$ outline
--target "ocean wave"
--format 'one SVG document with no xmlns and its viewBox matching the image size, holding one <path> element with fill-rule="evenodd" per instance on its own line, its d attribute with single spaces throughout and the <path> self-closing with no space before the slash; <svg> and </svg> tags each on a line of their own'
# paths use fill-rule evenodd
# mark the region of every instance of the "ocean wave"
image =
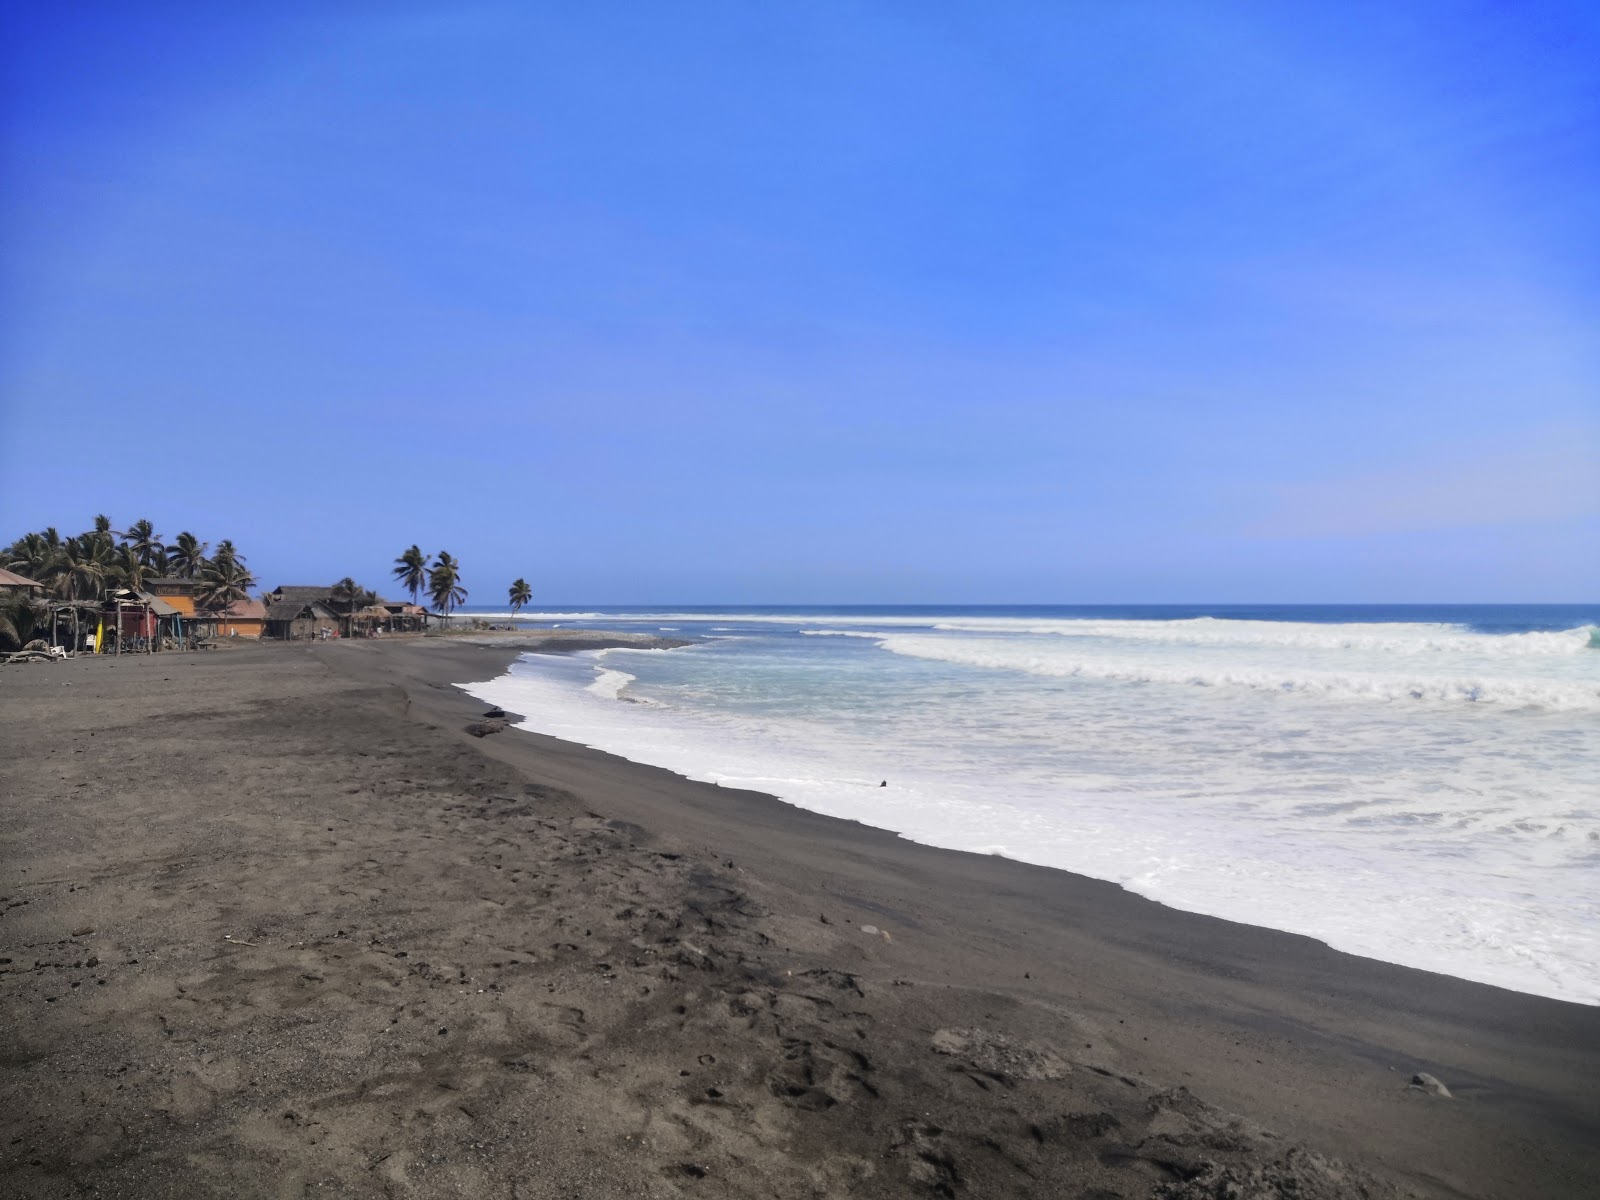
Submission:
<svg viewBox="0 0 1600 1200">
<path fill-rule="evenodd" d="M 637 677 L 624 671 L 608 668 L 597 668 L 596 679 L 585 688 L 589 692 L 607 699 L 616 700 L 624 699 L 623 692 Z"/>
<path fill-rule="evenodd" d="M 1134 619 L 1005 616 L 921 615 L 778 614 L 658 612 L 616 613 L 570 612 L 519 613 L 519 620 L 594 620 L 709 625 L 721 631 L 734 626 L 808 627 L 798 631 L 809 636 L 872 636 L 871 630 L 898 632 L 916 630 L 997 635 L 1022 635 L 1204 646 L 1247 646 L 1366 650 L 1412 655 L 1469 653 L 1513 657 L 1526 655 L 1567 656 L 1589 650 L 1597 627 L 1585 625 L 1559 631 L 1486 633 L 1455 624 L 1436 622 L 1305 622 L 1217 617 Z M 465 615 L 507 620 L 511 613 Z"/>
<path fill-rule="evenodd" d="M 1600 686 L 1590 683 L 1477 673 L 1455 676 L 1376 671 L 1316 671 L 1293 665 L 1238 664 L 1086 655 L 1065 647 L 1011 640 L 887 634 L 879 638 L 883 649 L 903 656 L 1052 677 L 1211 687 L 1239 687 L 1253 690 L 1393 701 L 1415 700 L 1488 703 L 1507 706 L 1600 711 Z"/>
<path fill-rule="evenodd" d="M 940 632 L 1001 633 L 1201 646 L 1262 647 L 1378 651 L 1408 655 L 1468 653 L 1513 657 L 1529 655 L 1573 655 L 1588 649 L 1591 627 L 1585 626 L 1563 631 L 1488 634 L 1445 623 L 1322 623 L 1242 620 L 1204 617 L 1162 621 L 1128 620 L 1058 620 L 1030 621 L 1014 617 L 943 620 L 933 627 Z"/>
</svg>

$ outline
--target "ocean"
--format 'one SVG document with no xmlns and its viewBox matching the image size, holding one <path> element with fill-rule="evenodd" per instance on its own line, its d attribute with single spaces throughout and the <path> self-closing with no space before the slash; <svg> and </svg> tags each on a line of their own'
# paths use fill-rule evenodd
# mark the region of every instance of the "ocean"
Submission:
<svg viewBox="0 0 1600 1200">
<path fill-rule="evenodd" d="M 502 678 L 472 687 L 476 696 L 527 715 L 527 727 L 706 781 L 767 792 L 807 809 L 868 823 L 930 845 L 999 855 L 1104 879 L 1172 907 L 1308 935 L 1343 951 L 1549 997 L 1600 1004 L 1600 606 L 760 607 L 579 608 L 521 614 L 527 626 L 567 625 L 696 639 L 678 650 L 613 649 L 568 657 L 525 655 Z"/>
</svg>

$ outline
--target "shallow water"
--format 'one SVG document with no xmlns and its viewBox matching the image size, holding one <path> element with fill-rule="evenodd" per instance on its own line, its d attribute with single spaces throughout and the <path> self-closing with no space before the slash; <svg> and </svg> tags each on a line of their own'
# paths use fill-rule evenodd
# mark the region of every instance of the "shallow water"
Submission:
<svg viewBox="0 0 1600 1200">
<path fill-rule="evenodd" d="M 707 640 L 679 651 L 610 650 L 568 658 L 527 656 L 475 694 L 528 715 L 529 727 L 703 779 L 770 792 L 807 808 L 888 828 L 920 842 L 1011 857 L 1110 880 L 1172 906 L 1311 935 L 1342 950 L 1543 995 L 1600 1004 L 1600 651 L 1589 644 L 1600 610 L 1544 606 L 1463 608 L 1121 609 L 622 609 L 537 614 L 530 622 L 662 632 Z"/>
</svg>

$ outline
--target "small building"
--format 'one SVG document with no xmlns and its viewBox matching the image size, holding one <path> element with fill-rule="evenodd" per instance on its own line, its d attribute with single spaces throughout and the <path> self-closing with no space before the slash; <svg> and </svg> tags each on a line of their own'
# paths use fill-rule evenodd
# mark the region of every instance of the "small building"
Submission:
<svg viewBox="0 0 1600 1200">
<path fill-rule="evenodd" d="M 427 627 L 428 619 L 427 609 L 409 602 L 388 600 L 380 598 L 376 603 L 387 611 L 387 619 L 383 627 L 385 632 L 421 632 Z"/>
<path fill-rule="evenodd" d="M 266 637 L 285 640 L 318 639 L 339 635 L 344 626 L 345 618 L 330 599 L 332 588 L 324 586 L 282 586 L 264 596 L 266 611 Z"/>
<path fill-rule="evenodd" d="M 96 634 L 94 645 L 98 653 L 148 653 L 159 649 L 160 633 L 160 619 L 154 608 L 157 599 L 126 588 L 108 588 L 96 614 Z"/>
<path fill-rule="evenodd" d="M 235 601 L 222 610 L 202 609 L 194 619 L 202 624 L 209 623 L 212 637 L 259 639 L 265 635 L 269 612 L 263 601 L 247 598 Z"/>
<path fill-rule="evenodd" d="M 181 618 L 193 618 L 197 613 L 198 596 L 205 582 L 196 578 L 160 577 L 156 578 L 145 578 L 142 583 L 142 591 L 160 598 L 174 609 Z"/>
<path fill-rule="evenodd" d="M 0 596 L 22 595 L 36 598 L 42 596 L 47 589 L 43 584 L 0 567 Z"/>
</svg>

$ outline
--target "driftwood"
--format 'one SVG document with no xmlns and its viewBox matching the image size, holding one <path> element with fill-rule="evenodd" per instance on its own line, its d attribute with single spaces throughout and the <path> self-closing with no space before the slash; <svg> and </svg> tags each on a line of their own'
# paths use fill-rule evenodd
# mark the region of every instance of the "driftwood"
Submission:
<svg viewBox="0 0 1600 1200">
<path fill-rule="evenodd" d="M 65 661 L 66 657 L 65 652 L 53 650 L 23 650 L 6 655 L 0 660 L 8 664 L 13 663 L 52 662 Z"/>
</svg>

